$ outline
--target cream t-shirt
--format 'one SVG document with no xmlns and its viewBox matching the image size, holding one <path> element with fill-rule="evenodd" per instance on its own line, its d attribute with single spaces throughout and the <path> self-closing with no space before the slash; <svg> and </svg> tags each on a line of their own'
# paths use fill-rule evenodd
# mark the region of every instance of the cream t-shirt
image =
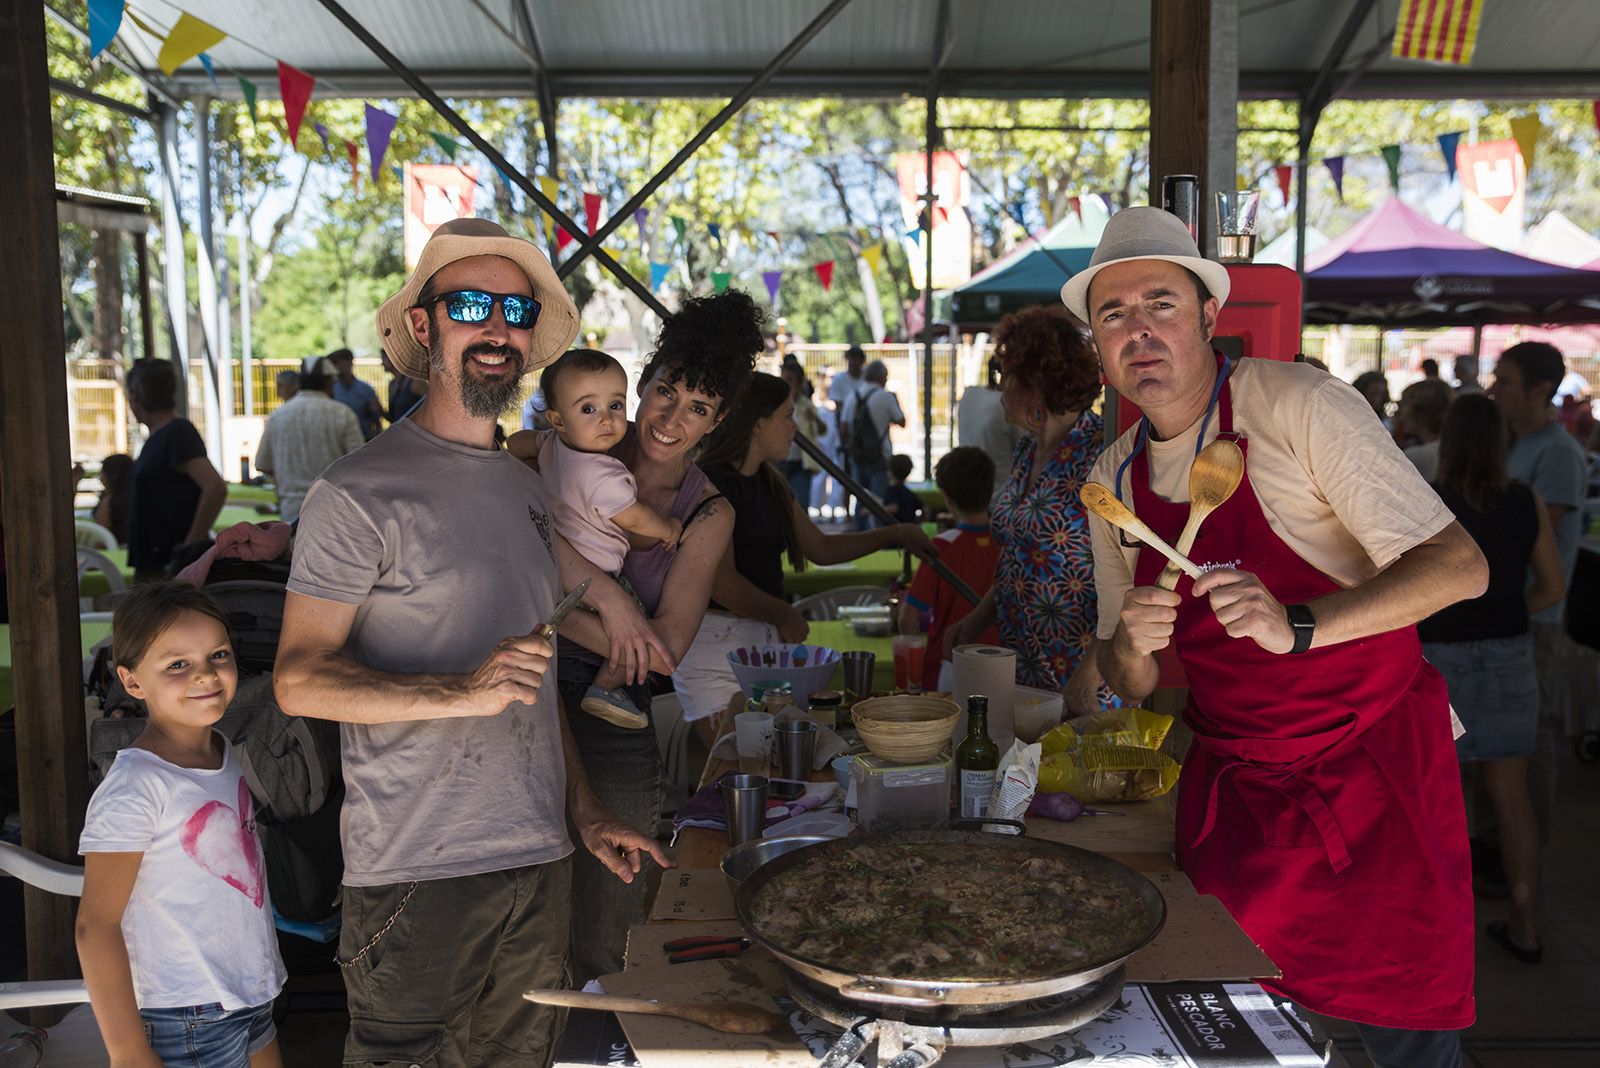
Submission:
<svg viewBox="0 0 1600 1068">
<path fill-rule="evenodd" d="M 1350 385 L 1307 364 L 1245 358 L 1236 362 L 1230 380 L 1234 429 L 1247 437 L 1247 475 L 1272 530 L 1297 554 L 1345 588 L 1363 583 L 1455 520 L 1452 513 L 1397 446 L 1362 397 Z M 1125 594 L 1131 587 L 1140 548 L 1123 548 L 1114 527 L 1090 514 L 1101 639 L 1114 635 Z M 1147 442 L 1152 489 L 1162 500 L 1188 501 L 1188 479 L 1202 420 L 1198 420 L 1174 439 Z M 1116 482 L 1118 468 L 1134 447 L 1137 427 L 1121 435 L 1096 462 L 1090 478 L 1112 488 L 1133 508 L 1131 480 L 1143 457 L 1136 459 L 1119 487 Z M 1219 420 L 1214 413 L 1206 426 L 1206 444 L 1217 436 Z"/>
</svg>

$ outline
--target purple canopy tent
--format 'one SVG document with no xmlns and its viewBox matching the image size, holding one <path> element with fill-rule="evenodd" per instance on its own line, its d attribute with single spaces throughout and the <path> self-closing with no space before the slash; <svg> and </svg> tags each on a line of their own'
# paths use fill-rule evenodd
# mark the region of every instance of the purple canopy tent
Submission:
<svg viewBox="0 0 1600 1068">
<path fill-rule="evenodd" d="M 1306 258 L 1304 322 L 1421 327 L 1520 323 L 1527 324 L 1600 322 L 1600 272 L 1550 264 L 1484 245 L 1431 221 L 1392 198 L 1344 234 Z"/>
</svg>

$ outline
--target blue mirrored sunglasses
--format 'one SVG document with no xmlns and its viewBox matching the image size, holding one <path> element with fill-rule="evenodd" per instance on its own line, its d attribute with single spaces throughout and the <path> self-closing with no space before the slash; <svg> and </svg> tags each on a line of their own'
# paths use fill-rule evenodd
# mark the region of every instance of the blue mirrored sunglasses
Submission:
<svg viewBox="0 0 1600 1068">
<path fill-rule="evenodd" d="M 454 321 L 466 323 L 480 323 L 489 320 L 496 302 L 501 305 L 506 323 L 510 327 L 520 329 L 532 329 L 536 323 L 541 309 L 540 301 L 530 297 L 511 294 L 496 294 L 474 290 L 461 290 L 434 296 L 419 307 L 444 301 L 448 317 Z"/>
</svg>

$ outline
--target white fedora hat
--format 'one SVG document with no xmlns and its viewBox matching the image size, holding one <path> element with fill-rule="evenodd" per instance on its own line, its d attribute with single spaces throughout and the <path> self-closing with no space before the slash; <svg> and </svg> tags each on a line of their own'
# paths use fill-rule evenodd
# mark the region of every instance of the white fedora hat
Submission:
<svg viewBox="0 0 1600 1068">
<path fill-rule="evenodd" d="M 501 226 L 489 220 L 472 218 L 447 221 L 438 227 L 423 248 L 416 268 L 399 292 L 381 305 L 376 316 L 380 342 L 395 367 L 409 377 L 425 381 L 428 376 L 428 350 L 414 337 L 407 311 L 415 305 L 426 282 L 448 263 L 477 256 L 499 256 L 513 261 L 526 275 L 540 308 L 523 371 L 525 375 L 554 361 L 571 346 L 580 329 L 578 311 L 547 258 L 529 241 L 509 235 Z"/>
<path fill-rule="evenodd" d="M 1186 226 L 1175 215 L 1160 208 L 1140 206 L 1127 208 L 1113 215 L 1107 224 L 1087 268 L 1071 277 L 1061 289 L 1061 300 L 1071 312 L 1086 323 L 1090 321 L 1087 299 L 1090 282 L 1099 271 L 1114 264 L 1132 260 L 1155 259 L 1176 263 L 1197 275 L 1221 305 L 1226 303 L 1231 286 L 1226 268 L 1201 256 Z"/>
</svg>

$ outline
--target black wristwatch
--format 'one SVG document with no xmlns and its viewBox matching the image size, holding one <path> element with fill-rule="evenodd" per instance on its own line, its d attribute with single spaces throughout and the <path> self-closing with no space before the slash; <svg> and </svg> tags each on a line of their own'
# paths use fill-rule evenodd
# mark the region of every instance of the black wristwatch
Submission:
<svg viewBox="0 0 1600 1068">
<path fill-rule="evenodd" d="M 1315 619 L 1308 605 L 1303 604 L 1285 605 L 1288 621 L 1294 632 L 1294 643 L 1290 653 L 1299 654 L 1309 650 L 1313 639 L 1315 627 Z"/>
</svg>

